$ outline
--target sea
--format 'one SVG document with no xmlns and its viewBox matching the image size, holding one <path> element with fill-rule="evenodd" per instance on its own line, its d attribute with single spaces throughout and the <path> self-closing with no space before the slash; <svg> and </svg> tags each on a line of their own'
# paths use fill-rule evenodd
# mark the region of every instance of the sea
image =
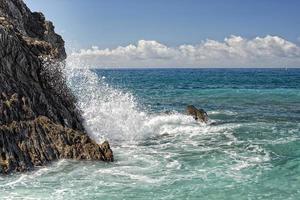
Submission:
<svg viewBox="0 0 300 200">
<path fill-rule="evenodd" d="M 0 177 L 0 199 L 45 199 L 49 200 L 98 199 L 114 200 L 135 199 L 150 200 L 154 199 L 177 200 L 193 199 L 198 200 L 258 200 L 300 200 L 300 69 L 251 69 L 247 68 L 205 69 L 201 68 L 131 69 L 95 69 L 75 67 L 73 63 L 69 63 L 65 71 L 68 84 L 78 99 L 78 107 L 82 112 L 85 127 L 89 135 L 99 143 L 108 140 L 114 153 L 115 161 L 111 163 L 92 161 L 60 160 L 26 173 L 16 173 Z M 195 121 L 192 116 L 185 115 L 186 105 L 193 105 L 206 111 L 210 117 L 207 124 Z"/>
</svg>

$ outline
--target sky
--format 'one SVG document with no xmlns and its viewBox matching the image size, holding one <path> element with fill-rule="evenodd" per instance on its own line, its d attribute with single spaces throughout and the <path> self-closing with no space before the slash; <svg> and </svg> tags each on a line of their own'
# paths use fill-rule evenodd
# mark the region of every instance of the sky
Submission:
<svg viewBox="0 0 300 200">
<path fill-rule="evenodd" d="M 44 13 L 47 19 L 53 21 L 57 32 L 63 36 L 68 50 L 69 58 L 78 57 L 88 65 L 96 67 L 300 67 L 300 0 L 179 0 L 57 0 L 24 0 L 32 11 L 40 11 Z"/>
</svg>

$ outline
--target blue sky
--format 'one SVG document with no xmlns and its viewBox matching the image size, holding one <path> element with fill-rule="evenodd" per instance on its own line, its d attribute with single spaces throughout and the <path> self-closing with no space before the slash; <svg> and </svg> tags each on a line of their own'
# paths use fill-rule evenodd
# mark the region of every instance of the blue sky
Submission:
<svg viewBox="0 0 300 200">
<path fill-rule="evenodd" d="M 130 44 L 138 46 L 138 41 L 142 40 L 149 41 L 156 41 L 171 48 L 186 44 L 196 45 L 208 39 L 222 42 L 231 35 L 240 36 L 246 39 L 253 39 L 256 37 L 260 37 L 264 38 L 268 35 L 279 37 L 298 46 L 300 42 L 300 0 L 294 0 L 195 0 L 90 0 L 86 1 L 82 0 L 24 0 L 32 11 L 41 11 L 45 14 L 47 18 L 53 21 L 56 27 L 56 31 L 62 35 L 66 41 L 68 46 L 78 49 L 87 49 L 93 46 L 97 46 L 97 50 L 107 48 L 115 48 L 119 46 L 125 47 Z"/>
</svg>

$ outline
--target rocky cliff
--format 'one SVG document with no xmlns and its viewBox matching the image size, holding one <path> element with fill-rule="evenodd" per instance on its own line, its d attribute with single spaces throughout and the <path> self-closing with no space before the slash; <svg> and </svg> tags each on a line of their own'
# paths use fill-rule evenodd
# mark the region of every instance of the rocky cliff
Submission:
<svg viewBox="0 0 300 200">
<path fill-rule="evenodd" d="M 15 171 L 24 171 L 32 169 L 36 166 L 44 165 L 53 160 L 62 158 L 73 159 L 91 159 L 107 161 L 113 161 L 113 156 L 108 143 L 106 142 L 102 145 L 98 145 L 89 138 L 84 129 L 80 113 L 76 108 L 76 100 L 67 87 L 64 80 L 61 70 L 64 64 L 63 61 L 66 57 L 63 40 L 59 35 L 54 32 L 54 27 L 52 23 L 45 20 L 43 13 L 32 12 L 28 9 L 22 0 L 0 0 L 0 173 L 9 173 Z"/>
</svg>

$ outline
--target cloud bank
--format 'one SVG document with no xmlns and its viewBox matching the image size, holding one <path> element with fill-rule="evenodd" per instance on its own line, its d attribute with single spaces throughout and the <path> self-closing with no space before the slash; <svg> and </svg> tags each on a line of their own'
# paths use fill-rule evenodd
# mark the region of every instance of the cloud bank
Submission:
<svg viewBox="0 0 300 200">
<path fill-rule="evenodd" d="M 93 67 L 180 67 L 300 67 L 300 47 L 294 43 L 277 36 L 272 36 L 268 35 L 264 37 L 258 37 L 250 39 L 232 35 L 226 38 L 222 42 L 208 39 L 196 45 L 188 45 L 186 44 L 174 47 L 171 47 L 156 41 L 141 40 L 134 44 L 130 44 L 127 46 L 120 46 L 114 49 L 100 49 L 95 46 L 89 49 L 82 49 L 69 55 L 69 59 L 78 59 L 86 65 Z"/>
</svg>

